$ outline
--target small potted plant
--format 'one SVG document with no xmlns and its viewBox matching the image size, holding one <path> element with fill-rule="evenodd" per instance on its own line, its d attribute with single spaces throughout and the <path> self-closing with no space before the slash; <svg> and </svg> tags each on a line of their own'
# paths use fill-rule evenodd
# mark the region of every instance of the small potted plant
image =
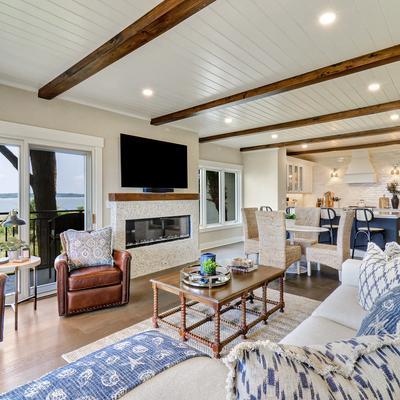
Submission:
<svg viewBox="0 0 400 400">
<path fill-rule="evenodd" d="M 215 275 L 218 265 L 214 260 L 210 259 L 208 259 L 201 264 L 201 271 L 202 275 L 209 276 Z"/>
<path fill-rule="evenodd" d="M 287 226 L 291 226 L 295 224 L 296 216 L 296 214 L 294 213 L 287 213 L 285 217 L 286 217 L 286 224 Z"/>
<path fill-rule="evenodd" d="M 400 193 L 399 187 L 399 183 L 396 181 L 392 181 L 387 184 L 387 191 L 392 194 L 392 200 L 391 198 L 392 208 L 394 209 L 398 209 L 399 205 L 399 199 L 397 195 Z"/>
<path fill-rule="evenodd" d="M 0 249 L 7 252 L 10 261 L 14 261 L 18 259 L 19 257 L 19 252 L 22 247 L 26 246 L 26 243 L 19 239 L 15 237 L 11 237 L 6 241 L 0 242 Z"/>
</svg>

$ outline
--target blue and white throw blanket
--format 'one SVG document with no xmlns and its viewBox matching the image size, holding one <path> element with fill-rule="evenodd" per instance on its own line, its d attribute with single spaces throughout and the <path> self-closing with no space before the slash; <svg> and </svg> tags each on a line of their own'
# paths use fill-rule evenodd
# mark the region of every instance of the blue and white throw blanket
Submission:
<svg viewBox="0 0 400 400">
<path fill-rule="evenodd" d="M 164 370 L 188 359 L 206 355 L 183 343 L 156 331 L 148 331 L 133 336 L 88 355 L 74 362 L 50 372 L 40 378 L 1 395 L 0 400 L 18 400 L 22 399 L 37 400 L 116 400 L 137 386 Z"/>
</svg>

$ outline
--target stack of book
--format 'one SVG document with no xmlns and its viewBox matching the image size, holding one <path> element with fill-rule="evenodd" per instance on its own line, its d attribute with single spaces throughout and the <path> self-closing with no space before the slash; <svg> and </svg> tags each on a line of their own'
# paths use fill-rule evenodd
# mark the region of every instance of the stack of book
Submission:
<svg viewBox="0 0 400 400">
<path fill-rule="evenodd" d="M 246 273 L 251 272 L 257 269 L 257 265 L 254 265 L 253 261 L 249 259 L 236 258 L 231 261 L 231 262 L 229 267 L 232 272 L 237 272 Z"/>
</svg>

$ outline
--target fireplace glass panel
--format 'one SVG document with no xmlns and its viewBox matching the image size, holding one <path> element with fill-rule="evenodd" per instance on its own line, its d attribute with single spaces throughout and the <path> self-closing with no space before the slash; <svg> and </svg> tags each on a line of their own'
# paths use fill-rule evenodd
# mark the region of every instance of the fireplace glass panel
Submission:
<svg viewBox="0 0 400 400">
<path fill-rule="evenodd" d="M 157 243 L 186 239 L 190 237 L 190 215 L 185 216 L 180 216 L 140 219 L 126 221 L 126 249 L 132 248 L 156 244 Z"/>
</svg>

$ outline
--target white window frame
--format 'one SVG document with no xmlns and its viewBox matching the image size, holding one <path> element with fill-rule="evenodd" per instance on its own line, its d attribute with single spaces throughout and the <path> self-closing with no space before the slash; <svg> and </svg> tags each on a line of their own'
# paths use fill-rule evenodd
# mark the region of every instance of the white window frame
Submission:
<svg viewBox="0 0 400 400">
<path fill-rule="evenodd" d="M 242 225 L 241 213 L 242 201 L 242 173 L 243 167 L 240 165 L 215 162 L 201 160 L 199 164 L 200 194 L 200 231 L 208 231 L 233 228 Z M 219 223 L 207 224 L 207 214 L 206 171 L 214 171 L 219 173 L 219 198 L 220 200 Z M 225 209 L 224 189 L 225 187 L 225 173 L 235 173 L 236 178 L 235 183 L 236 213 L 235 220 L 231 221 L 224 221 Z"/>
</svg>

